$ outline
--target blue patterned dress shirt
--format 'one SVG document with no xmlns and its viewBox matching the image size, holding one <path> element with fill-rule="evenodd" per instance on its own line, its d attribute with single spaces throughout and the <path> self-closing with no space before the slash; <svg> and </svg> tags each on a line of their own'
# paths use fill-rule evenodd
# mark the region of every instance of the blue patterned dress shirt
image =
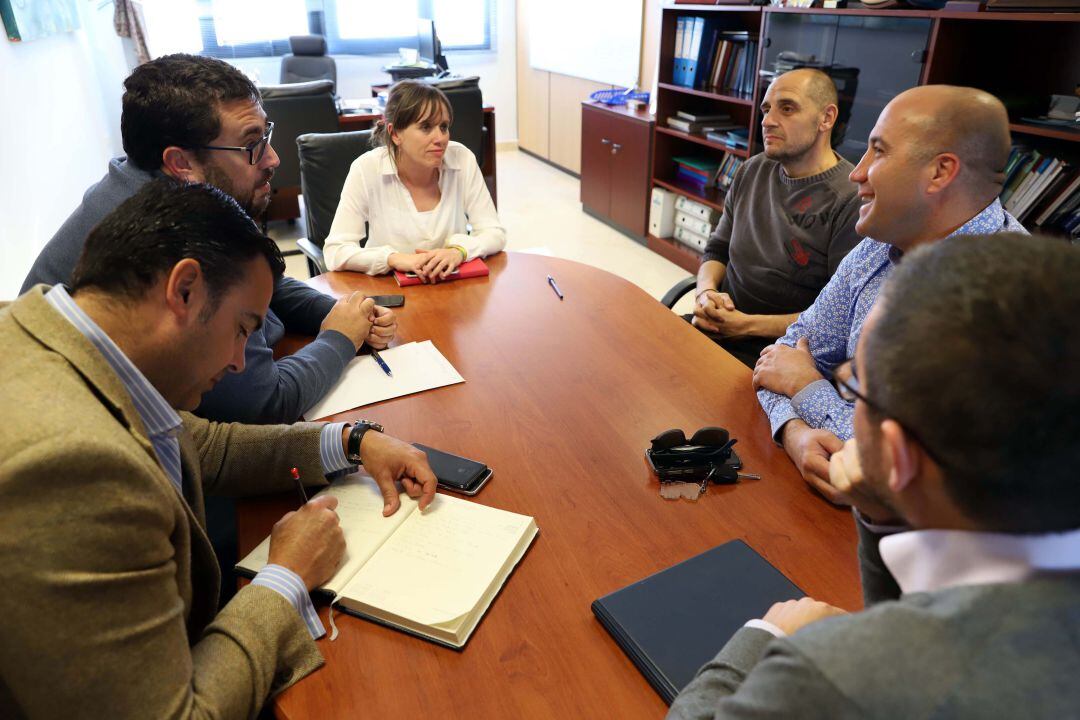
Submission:
<svg viewBox="0 0 1080 720">
<path fill-rule="evenodd" d="M 183 501 L 181 461 L 178 437 L 183 430 L 181 417 L 111 339 L 75 302 L 62 285 L 56 285 L 45 294 L 46 300 L 66 319 L 73 324 L 102 355 L 121 381 L 143 423 L 159 462 Z M 297 574 L 280 565 L 266 565 L 253 579 L 252 584 L 269 588 L 279 593 L 297 609 L 313 638 L 323 637 L 325 630 L 315 611 L 305 585 Z M 324 472 L 328 474 L 352 467 L 346 457 L 340 440 L 345 423 L 333 423 L 323 426 L 320 436 L 320 457 Z"/>
<path fill-rule="evenodd" d="M 777 342 L 794 347 L 800 338 L 806 337 L 818 370 L 828 377 L 837 366 L 853 357 L 865 321 L 889 272 L 901 258 L 901 253 L 894 246 L 866 238 L 847 255 L 812 305 L 802 313 Z M 788 421 L 798 418 L 815 428 L 828 430 L 842 440 L 853 438 L 853 404 L 843 400 L 830 380 L 821 379 L 806 386 L 792 398 L 764 389 L 757 390 L 759 402 L 769 418 L 773 437 L 779 442 L 781 429 Z M 996 200 L 949 236 L 1006 232 L 1027 233 L 1021 224 Z"/>
</svg>

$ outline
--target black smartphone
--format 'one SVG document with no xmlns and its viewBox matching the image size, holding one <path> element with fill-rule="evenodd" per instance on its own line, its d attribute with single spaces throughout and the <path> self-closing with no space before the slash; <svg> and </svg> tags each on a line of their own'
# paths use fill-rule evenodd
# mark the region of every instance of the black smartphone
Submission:
<svg viewBox="0 0 1080 720">
<path fill-rule="evenodd" d="M 432 448 L 419 443 L 412 444 L 427 455 L 429 463 L 438 480 L 438 487 L 451 491 L 471 496 L 477 494 L 492 476 L 494 472 L 483 463 Z"/>
<path fill-rule="evenodd" d="M 371 297 L 374 301 L 376 305 L 390 308 L 404 306 L 405 300 L 403 295 L 376 295 Z"/>
</svg>

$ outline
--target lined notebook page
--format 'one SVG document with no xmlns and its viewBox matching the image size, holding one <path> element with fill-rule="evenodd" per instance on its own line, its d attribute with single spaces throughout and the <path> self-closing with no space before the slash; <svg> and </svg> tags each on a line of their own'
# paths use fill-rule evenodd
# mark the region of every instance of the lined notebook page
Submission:
<svg viewBox="0 0 1080 720">
<path fill-rule="evenodd" d="M 380 490 L 372 477 L 361 471 L 336 480 L 333 485 L 324 489 L 318 495 L 333 495 L 339 499 L 337 510 L 347 545 L 343 564 L 336 574 L 320 588 L 337 594 L 343 589 L 350 579 L 417 507 L 417 502 L 404 493 L 400 494 L 401 508 L 388 518 L 382 516 L 384 502 Z M 239 564 L 255 573 L 268 562 L 269 536 Z"/>
<path fill-rule="evenodd" d="M 515 554 L 515 547 L 533 524 L 533 518 L 488 507 L 440 494 L 426 511 L 412 513 L 344 588 L 343 596 L 426 625 L 437 625 L 468 615 L 481 600 L 494 578 L 500 576 L 503 567 Z"/>
</svg>

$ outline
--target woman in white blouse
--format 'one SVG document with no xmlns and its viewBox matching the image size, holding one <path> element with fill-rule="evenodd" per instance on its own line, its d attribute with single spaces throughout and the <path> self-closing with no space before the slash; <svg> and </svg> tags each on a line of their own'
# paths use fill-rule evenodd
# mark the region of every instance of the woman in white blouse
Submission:
<svg viewBox="0 0 1080 720">
<path fill-rule="evenodd" d="M 473 153 L 448 137 L 453 114 L 447 98 L 437 87 L 413 81 L 401 81 L 391 88 L 382 119 L 372 136 L 377 148 L 360 156 L 351 166 L 324 249 L 325 262 L 330 270 L 352 270 L 374 275 L 396 270 L 415 273 L 427 283 L 444 279 L 464 261 L 493 254 L 505 248 L 505 234 Z M 368 239 L 365 248 L 359 244 L 366 234 Z"/>
</svg>

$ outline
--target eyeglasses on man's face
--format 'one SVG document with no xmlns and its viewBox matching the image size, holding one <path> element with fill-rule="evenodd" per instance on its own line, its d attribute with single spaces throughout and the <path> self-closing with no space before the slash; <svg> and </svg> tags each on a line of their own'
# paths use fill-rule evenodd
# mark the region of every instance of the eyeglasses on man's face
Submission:
<svg viewBox="0 0 1080 720">
<path fill-rule="evenodd" d="M 852 403 L 860 401 L 880 416 L 893 419 L 914 439 L 919 443 L 930 458 L 943 468 L 948 468 L 948 464 L 942 460 L 940 454 L 936 452 L 912 429 L 911 425 L 901 420 L 884 408 L 878 403 L 869 399 L 862 390 L 858 379 L 854 372 L 854 358 L 852 364 L 853 373 L 850 379 L 844 379 L 838 376 L 833 377 L 840 397 L 846 401 Z"/>
<path fill-rule="evenodd" d="M 265 134 L 258 140 L 252 142 L 245 146 L 230 146 L 198 145 L 188 146 L 188 149 L 202 149 L 244 152 L 248 153 L 249 164 L 253 166 L 259 163 L 264 156 L 266 150 L 270 143 L 274 127 L 274 122 L 267 122 L 267 126 Z"/>
</svg>

